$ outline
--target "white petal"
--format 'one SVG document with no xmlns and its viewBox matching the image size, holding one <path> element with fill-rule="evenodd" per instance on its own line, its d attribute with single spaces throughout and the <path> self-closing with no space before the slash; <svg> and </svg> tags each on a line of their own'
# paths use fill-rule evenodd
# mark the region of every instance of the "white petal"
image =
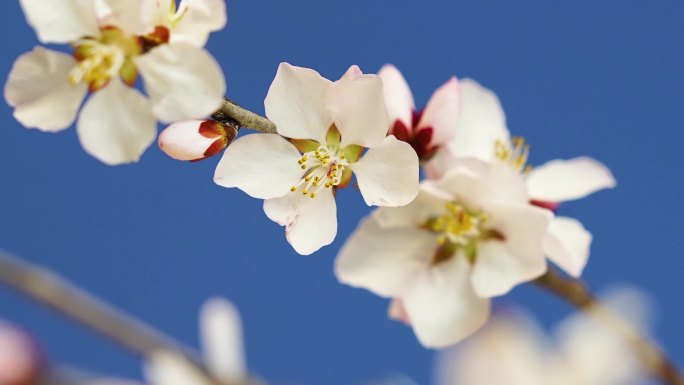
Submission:
<svg viewBox="0 0 684 385">
<path fill-rule="evenodd" d="M 415 104 L 411 90 L 405 79 L 399 70 L 394 66 L 390 64 L 386 64 L 379 70 L 378 74 L 381 78 L 383 82 L 384 93 L 390 124 L 393 124 L 396 120 L 400 120 L 407 127 L 412 126 L 412 114 L 415 109 Z"/>
<path fill-rule="evenodd" d="M 130 35 L 143 35 L 149 32 L 153 29 L 152 25 L 145 22 L 142 10 L 141 0 L 95 0 L 98 6 L 99 22 L 100 25 L 115 26 L 119 28 Z"/>
<path fill-rule="evenodd" d="M 75 64 L 74 59 L 67 55 L 39 47 L 35 47 L 32 51 L 24 54 L 17 58 L 8 76 L 4 91 L 5 99 L 9 105 L 15 107 L 14 117 L 24 126 L 50 132 L 59 131 L 68 127 L 73 123 L 79 107 L 87 92 L 87 86 L 83 84 L 73 86 L 67 81 L 68 74 Z"/>
<path fill-rule="evenodd" d="M 33 27 L 40 41 L 44 43 L 68 43 L 87 36 L 99 36 L 100 32 L 98 26 L 94 0 L 20 0 L 21 6 L 29 24 Z"/>
<path fill-rule="evenodd" d="M 488 162 L 493 157 L 495 140 L 509 141 L 509 134 L 506 125 L 504 112 L 496 95 L 473 80 L 464 78 L 460 83 L 461 89 L 461 105 L 458 125 L 454 139 L 448 145 L 448 150 L 455 156 L 459 158 L 468 157 L 474 157 Z"/>
<path fill-rule="evenodd" d="M 494 203 L 520 205 L 527 205 L 528 199 L 525 185 L 520 173 L 509 167 L 498 164 L 489 164 L 472 159 L 467 162 L 456 165 L 441 179 L 434 181 L 434 187 L 451 194 L 456 200 L 474 210 L 482 210 L 488 205 Z"/>
<path fill-rule="evenodd" d="M 444 212 L 446 202 L 451 201 L 450 196 L 431 188 L 429 184 L 423 182 L 420 186 L 419 192 L 417 196 L 412 202 L 407 205 L 398 207 L 381 207 L 373 211 L 372 215 L 381 228 L 399 228 L 406 227 L 415 228 L 425 223 L 425 221 L 431 217 L 440 215 Z"/>
<path fill-rule="evenodd" d="M 151 356 L 146 363 L 144 369 L 146 381 L 152 385 L 211 385 L 211 382 L 200 372 L 185 359 L 173 353 L 164 351 L 159 351 Z"/>
<path fill-rule="evenodd" d="M 473 271 L 472 282 L 477 294 L 484 297 L 492 297 L 505 294 L 518 284 L 531 280 L 543 274 L 546 270 L 546 263 L 542 247 L 543 240 L 548 230 L 550 214 L 545 210 L 530 206 L 490 205 L 487 211 L 489 217 L 488 226 L 503 235 L 504 241 L 494 240 L 478 243 L 476 261 Z"/>
<path fill-rule="evenodd" d="M 77 131 L 82 147 L 90 154 L 106 164 L 113 165 L 136 162 L 145 150 L 154 141 L 156 134 L 156 124 L 149 101 L 138 91 L 123 84 L 118 78 L 114 78 L 107 86 L 94 94 L 86 103 L 80 115 L 77 125 Z"/>
<path fill-rule="evenodd" d="M 308 255 L 329 244 L 334 240 L 337 230 L 336 203 L 331 189 L 323 189 L 313 198 L 303 195 L 299 191 L 290 193 L 280 198 L 269 199 L 264 202 L 264 211 L 269 218 L 285 227 L 287 240 L 300 255 Z"/>
<path fill-rule="evenodd" d="M 440 348 L 455 344 L 481 327 L 489 317 L 490 307 L 490 300 L 476 296 L 468 279 L 471 269 L 468 260 L 462 255 L 456 255 L 454 258 L 426 271 L 416 280 L 411 288 L 401 297 L 416 335 L 423 346 L 433 348 Z"/>
<path fill-rule="evenodd" d="M 388 206 L 392 207 L 405 205 L 409 203 L 418 195 L 418 159 L 414 150 L 406 143 L 398 140 L 393 136 L 387 136 L 379 147 L 369 149 L 357 162 L 350 164 L 352 169 L 356 176 L 362 196 L 368 205 Z"/>
<path fill-rule="evenodd" d="M 377 75 L 361 75 L 354 78 L 343 78 L 334 83 L 328 98 L 328 105 L 334 114 L 334 121 L 341 134 L 341 147 L 353 144 L 369 148 L 379 145 L 386 136 L 390 124 L 385 104 L 382 81 Z"/>
<path fill-rule="evenodd" d="M 615 187 L 616 181 L 608 168 L 599 162 L 587 157 L 579 157 L 568 160 L 554 160 L 534 169 L 530 174 L 527 180 L 527 184 L 530 196 L 534 199 L 551 202 L 558 202 L 579 199 L 599 190 Z"/>
<path fill-rule="evenodd" d="M 220 30 L 225 26 L 227 21 L 225 0 L 183 0 L 178 8 L 179 12 L 185 12 L 180 22 L 171 32 L 170 41 L 172 44 L 181 43 L 188 43 L 202 48 L 206 43 L 211 32 Z"/>
<path fill-rule="evenodd" d="M 158 119 L 166 123 L 180 120 L 204 118 L 217 110 L 222 103 L 226 88 L 225 81 L 220 66 L 209 53 L 202 49 L 186 44 L 175 44 L 173 45 L 163 45 L 155 48 L 145 55 L 136 58 L 136 64 L 144 80 L 145 89 L 150 97 L 154 106 L 154 112 Z"/>
<path fill-rule="evenodd" d="M 459 124 L 460 94 L 460 89 L 458 80 L 454 76 L 434 92 L 427 105 L 420 121 L 416 129 L 428 128 L 432 128 L 432 139 L 431 143 L 434 145 L 441 145 L 445 144 L 454 138 Z"/>
<path fill-rule="evenodd" d="M 450 350 L 440 353 L 437 367 L 438 385 L 561 385 L 546 381 L 544 374 L 548 367 L 548 353 L 543 344 L 543 335 L 539 328 L 532 320 L 515 313 L 511 314 L 510 309 L 506 309 L 506 313 L 497 315 L 481 330 L 470 339 Z"/>
<path fill-rule="evenodd" d="M 324 144 L 326 134 L 333 122 L 332 117 L 328 111 L 326 105 L 327 94 L 333 83 L 326 79 L 317 72 L 311 69 L 293 66 L 287 63 L 281 63 L 270 87 L 264 103 L 267 117 L 277 125 L 278 133 L 286 137 L 298 139 L 312 139 Z"/>
<path fill-rule="evenodd" d="M 239 138 L 226 149 L 215 171 L 214 182 L 222 187 L 236 187 L 253 197 L 261 199 L 269 199 L 283 196 L 290 193 L 290 188 L 296 184 L 303 175 L 303 171 L 297 162 L 301 156 L 297 149 L 290 143 L 279 135 L 273 134 L 251 134 Z"/>
<path fill-rule="evenodd" d="M 355 287 L 365 288 L 380 296 L 389 297 L 400 295 L 420 272 L 428 268 L 433 254 L 437 246 L 436 236 L 428 232 L 417 228 L 405 228 L 383 229 L 372 216 L 362 220 L 360 225 L 344 244 L 337 257 L 335 264 L 335 273 L 340 282 Z"/>
<path fill-rule="evenodd" d="M 233 304 L 221 298 L 215 298 L 206 302 L 202 309 L 200 317 L 201 329 L 201 339 L 205 362 L 210 372 L 225 384 L 239 383 L 245 380 L 247 376 L 244 353 L 242 327 L 239 313 Z"/>
<path fill-rule="evenodd" d="M 551 220 L 548 233 L 544 240 L 544 250 L 548 258 L 570 275 L 576 278 L 580 277 L 588 259 L 590 246 L 592 239 L 592 235 L 584 228 L 580 222 L 574 219 L 565 217 L 556 217 Z"/>
</svg>

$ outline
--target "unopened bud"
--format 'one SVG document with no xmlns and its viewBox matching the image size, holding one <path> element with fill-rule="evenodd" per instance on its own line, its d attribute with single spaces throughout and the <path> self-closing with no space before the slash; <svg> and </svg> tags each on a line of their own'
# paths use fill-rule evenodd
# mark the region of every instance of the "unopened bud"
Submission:
<svg viewBox="0 0 684 385">
<path fill-rule="evenodd" d="M 0 322 L 0 385 L 29 385 L 37 383 L 41 373 L 41 355 L 38 347 L 34 340 L 28 334 L 9 324 Z"/>
<path fill-rule="evenodd" d="M 191 120 L 173 123 L 161 132 L 158 139 L 158 143 L 161 150 L 172 158 L 184 161 L 198 161 L 217 154 L 230 144 L 237 134 L 237 130 L 233 127 L 221 123 L 213 120 Z"/>
</svg>

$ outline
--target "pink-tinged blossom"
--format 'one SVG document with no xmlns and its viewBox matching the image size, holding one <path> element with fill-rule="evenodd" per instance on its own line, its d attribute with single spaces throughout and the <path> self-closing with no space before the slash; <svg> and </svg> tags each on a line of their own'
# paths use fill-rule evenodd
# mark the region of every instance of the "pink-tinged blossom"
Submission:
<svg viewBox="0 0 684 385">
<path fill-rule="evenodd" d="M 556 213 L 559 203 L 582 198 L 592 193 L 603 189 L 615 187 L 616 182 L 609 169 L 598 161 L 588 157 L 579 157 L 567 160 L 554 160 L 533 168 L 527 164 L 529 146 L 520 138 L 511 138 L 506 125 L 504 112 L 498 99 L 494 93 L 470 79 L 462 80 L 461 95 L 462 101 L 458 127 L 454 139 L 444 146 L 426 166 L 426 173 L 429 178 L 438 178 L 454 167 L 476 164 L 480 161 L 507 166 L 516 171 L 519 178 L 526 186 L 526 192 L 530 204 L 547 209 L 551 213 Z M 587 263 L 592 236 L 576 219 L 555 215 L 550 224 L 548 233 L 544 240 L 544 251 L 549 259 L 573 277 L 579 277 Z"/>
<path fill-rule="evenodd" d="M 42 358 L 37 345 L 33 339 L 28 334 L 9 324 L 0 322 L 0 384 L 5 385 L 30 385 L 37 382 L 41 375 L 42 369 Z"/>
<path fill-rule="evenodd" d="M 379 208 L 363 221 L 341 249 L 335 267 L 337 277 L 343 283 L 369 290 L 378 295 L 392 299 L 388 316 L 411 325 L 419 340 L 424 346 L 437 348 L 452 345 L 477 330 L 489 318 L 490 298 L 505 294 L 518 284 L 534 279 L 547 271 L 541 243 L 547 231 L 551 215 L 548 211 L 528 204 L 523 183 L 510 168 L 482 164 L 478 169 L 461 167 L 452 170 L 439 181 L 423 181 L 417 198 L 407 206 L 396 208 Z"/>
<path fill-rule="evenodd" d="M 198 161 L 217 154 L 230 144 L 235 137 L 237 132 L 234 128 L 226 126 L 214 120 L 192 120 L 173 123 L 161 132 L 158 139 L 158 144 L 161 150 L 169 156 L 177 160 L 188 161 Z"/>
<path fill-rule="evenodd" d="M 388 64 L 382 67 L 377 74 L 383 79 L 384 93 L 390 120 L 388 133 L 410 144 L 414 149 L 421 160 L 429 160 L 437 149 L 454 138 L 459 115 L 460 101 L 459 81 L 454 76 L 435 91 L 424 109 L 417 111 L 412 93 L 404 77 L 396 67 Z"/>
<path fill-rule="evenodd" d="M 226 21 L 223 0 L 205 0 L 183 1 L 179 9 L 175 10 L 175 1 L 103 0 L 20 0 L 28 22 L 35 30 L 39 40 L 44 43 L 71 44 L 74 54 L 68 55 L 38 46 L 16 59 L 5 85 L 4 94 L 7 103 L 14 108 L 14 117 L 24 126 L 47 132 L 58 132 L 72 125 L 78 116 L 76 128 L 84 150 L 106 164 L 115 165 L 137 161 L 156 136 L 156 120 L 168 123 L 181 120 L 203 118 L 219 107 L 225 92 L 225 83 L 221 69 L 210 54 L 201 48 L 211 30 L 220 29 Z M 147 96 L 133 87 L 140 74 Z M 204 14 L 212 14 L 211 19 L 202 19 Z M 87 94 L 91 95 L 81 108 Z"/>
<path fill-rule="evenodd" d="M 336 190 L 346 186 L 354 173 L 362 196 L 368 205 L 387 206 L 403 206 L 414 200 L 418 190 L 418 159 L 411 147 L 392 136 L 386 136 L 388 121 L 383 95 L 381 78 L 374 75 L 363 75 L 355 66 L 338 81 L 333 82 L 324 78 L 313 70 L 282 63 L 265 99 L 266 116 L 277 125 L 278 134 L 250 134 L 238 139 L 227 148 L 215 172 L 215 183 L 225 187 L 236 187 L 253 197 L 265 200 L 264 211 L 269 218 L 285 227 L 287 240 L 299 254 L 308 255 L 333 241 L 337 232 Z"/>
</svg>

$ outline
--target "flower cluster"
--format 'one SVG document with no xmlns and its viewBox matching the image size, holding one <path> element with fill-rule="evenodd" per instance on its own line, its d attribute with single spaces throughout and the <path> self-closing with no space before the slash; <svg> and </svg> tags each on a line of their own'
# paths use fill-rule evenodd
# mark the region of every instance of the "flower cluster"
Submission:
<svg viewBox="0 0 684 385">
<path fill-rule="evenodd" d="M 357 287 L 365 288 L 381 296 L 391 298 L 389 316 L 411 324 L 421 344 L 430 347 L 442 347 L 454 344 L 482 326 L 489 316 L 491 298 L 505 294 L 518 284 L 532 280 L 544 274 L 547 268 L 546 257 L 572 276 L 580 276 L 588 258 L 591 235 L 576 219 L 555 216 L 558 202 L 580 198 L 600 189 L 612 187 L 616 183 L 609 171 L 601 164 L 589 158 L 578 158 L 566 161 L 555 160 L 535 169 L 527 165 L 528 147 L 521 138 L 510 138 L 500 104 L 494 93 L 467 79 L 460 82 L 460 95 L 446 98 L 447 89 L 458 90 L 453 80 L 436 92 L 432 100 L 451 100 L 451 109 L 442 106 L 438 127 L 449 134 L 441 134 L 436 137 L 452 137 L 448 142 L 438 140 L 428 146 L 431 157 L 425 163 L 427 179 L 421 182 L 419 196 L 407 206 L 395 208 L 379 208 L 363 221 L 341 250 L 336 263 L 336 273 L 341 282 Z M 382 69 L 391 83 L 384 84 L 394 97 L 410 95 L 397 71 L 390 66 Z M 404 129 L 399 119 L 390 132 Z M 424 116 L 432 110 L 430 102 Z"/>
<path fill-rule="evenodd" d="M 42 43 L 68 43 L 72 49 L 71 55 L 39 47 L 19 57 L 14 64 L 5 86 L 5 99 L 14 109 L 14 117 L 25 126 L 55 133 L 70 126 L 78 115 L 77 130 L 81 144 L 88 153 L 105 163 L 113 165 L 137 161 L 156 136 L 156 119 L 167 123 L 186 119 L 203 118 L 218 108 L 225 92 L 225 82 L 219 65 L 203 48 L 210 32 L 221 29 L 227 23 L 224 0 L 183 0 L 177 8 L 175 0 L 140 1 L 136 0 L 104 0 L 92 1 L 70 0 L 20 0 L 21 5 L 28 20 Z M 133 88 L 140 74 L 148 97 Z M 81 104 L 89 92 L 90 97 L 78 114 Z"/>
<path fill-rule="evenodd" d="M 589 314 L 575 314 L 563 320 L 555 329 L 554 338 L 549 338 L 535 322 L 525 312 L 508 310 L 495 315 L 490 323 L 462 344 L 441 353 L 437 365 L 438 385 L 492 385 L 509 384 L 542 385 L 623 385 L 644 383 L 647 369 L 640 363 L 633 346 L 618 333 L 619 324 L 598 322 Z M 616 323 L 619 318 L 630 320 L 630 329 L 646 332 L 647 326 L 644 321 L 647 315 L 641 311 L 646 304 L 639 293 L 623 289 L 612 293 L 601 302 L 602 311 L 614 317 Z"/>
</svg>

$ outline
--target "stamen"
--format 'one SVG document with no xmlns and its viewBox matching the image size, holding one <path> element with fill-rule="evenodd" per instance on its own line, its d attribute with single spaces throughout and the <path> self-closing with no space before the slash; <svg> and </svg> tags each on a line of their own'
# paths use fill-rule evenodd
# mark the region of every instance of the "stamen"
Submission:
<svg viewBox="0 0 684 385">
<path fill-rule="evenodd" d="M 298 161 L 298 164 L 302 170 L 307 170 L 302 179 L 290 190 L 295 191 L 303 184 L 302 194 L 308 195 L 313 199 L 322 189 L 331 188 L 341 183 L 343 172 L 349 165 L 344 156 L 336 149 L 332 149 L 326 146 L 321 145 L 315 150 L 304 153 Z"/>
<path fill-rule="evenodd" d="M 513 137 L 510 142 L 506 142 L 499 140 L 496 141 L 494 147 L 494 157 L 498 160 L 513 167 L 517 172 L 526 173 L 531 170 L 531 166 L 527 165 L 527 163 L 529 152 L 529 145 L 525 143 L 524 139 L 521 137 Z"/>
</svg>

